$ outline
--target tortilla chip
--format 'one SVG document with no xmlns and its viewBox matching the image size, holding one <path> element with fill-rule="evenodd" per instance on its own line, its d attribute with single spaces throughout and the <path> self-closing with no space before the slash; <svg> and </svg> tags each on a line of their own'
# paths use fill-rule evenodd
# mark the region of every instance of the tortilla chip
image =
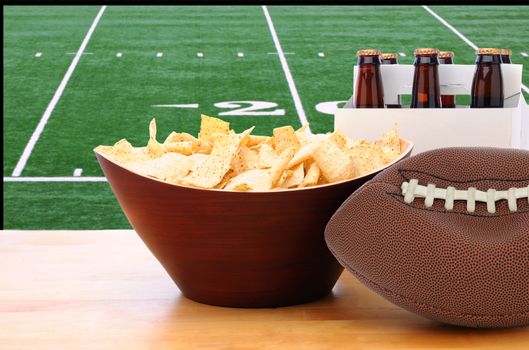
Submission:
<svg viewBox="0 0 529 350">
<path fill-rule="evenodd" d="M 374 144 L 362 144 L 347 150 L 347 151 L 352 160 L 353 166 L 356 171 L 357 176 L 361 176 L 367 174 L 384 167 L 385 163 L 384 161 L 385 157 L 384 153 L 380 147 Z"/>
<path fill-rule="evenodd" d="M 231 179 L 224 189 L 230 190 L 253 191 L 269 191 L 272 187 L 272 183 L 270 174 L 269 170 L 263 169 L 253 169 L 240 174 Z"/>
<path fill-rule="evenodd" d="M 192 135 L 184 132 L 180 133 L 177 133 L 173 131 L 166 139 L 163 144 L 188 141 L 198 145 L 200 141 Z"/>
<path fill-rule="evenodd" d="M 320 143 L 313 153 L 313 157 L 323 175 L 330 183 L 353 178 L 356 175 L 351 158 L 346 152 L 342 150 L 331 140 L 327 140 Z"/>
<path fill-rule="evenodd" d="M 209 157 L 208 155 L 199 153 L 195 153 L 195 154 L 189 156 L 189 158 L 193 160 L 193 165 L 191 169 L 192 172 L 195 172 L 201 164 L 201 163 L 206 162 L 208 161 Z"/>
<path fill-rule="evenodd" d="M 134 147 L 125 139 L 121 139 L 112 146 L 113 152 L 115 154 L 126 154 L 131 153 L 134 149 Z"/>
<path fill-rule="evenodd" d="M 384 164 L 388 164 L 394 161 L 400 156 L 401 152 L 401 148 L 400 139 L 397 132 L 396 127 L 390 131 L 383 134 L 381 142 L 375 142 L 380 145 L 384 156 Z"/>
<path fill-rule="evenodd" d="M 292 171 L 290 170 L 284 170 L 275 185 L 274 188 L 279 188 L 279 189 L 283 188 L 283 185 L 288 177 L 292 174 Z"/>
<path fill-rule="evenodd" d="M 196 144 L 190 141 L 182 141 L 178 142 L 172 142 L 164 143 L 164 147 L 167 152 L 174 152 L 179 153 L 185 155 L 189 155 L 193 154 L 198 147 L 198 144 Z"/>
<path fill-rule="evenodd" d="M 310 134 L 306 136 L 310 143 L 311 142 L 322 142 L 328 139 L 331 135 L 331 133 L 326 133 L 324 134 Z"/>
<path fill-rule="evenodd" d="M 121 139 L 112 146 L 99 146 L 94 150 L 101 154 L 106 156 L 112 160 L 117 163 L 123 164 L 127 164 L 132 162 L 144 160 L 149 159 L 145 151 L 145 148 L 135 148 L 125 139 Z"/>
<path fill-rule="evenodd" d="M 279 157 L 279 156 L 270 145 L 269 145 L 265 143 L 260 145 L 259 152 L 259 168 L 270 168 L 278 161 Z"/>
<path fill-rule="evenodd" d="M 381 145 L 382 147 L 386 147 L 393 151 L 394 152 L 400 154 L 401 151 L 400 140 L 395 126 L 391 131 L 388 132 L 383 134 L 382 139 Z"/>
<path fill-rule="evenodd" d="M 193 164 L 193 159 L 178 153 L 167 153 L 157 158 L 135 162 L 128 164 L 127 167 L 131 170 L 144 175 L 149 176 L 162 180 L 174 183 L 179 183 L 181 179 L 189 173 Z"/>
<path fill-rule="evenodd" d="M 246 171 L 260 167 L 259 166 L 259 156 L 258 152 L 247 147 L 248 146 L 241 145 L 238 150 L 231 162 L 231 169 L 233 169 L 236 175 L 240 174 Z"/>
<path fill-rule="evenodd" d="M 311 159 L 313 156 L 314 151 L 319 144 L 319 142 L 310 142 L 312 143 L 308 143 L 300 148 L 296 153 L 289 163 L 287 168 L 291 168 L 298 164 L 306 161 L 307 160 Z"/>
<path fill-rule="evenodd" d="M 298 165 L 293 168 L 289 171 L 289 174 L 285 181 L 281 184 L 281 187 L 286 188 L 291 188 L 299 186 L 303 181 L 304 179 L 304 165 L 303 163 L 299 163 Z"/>
<path fill-rule="evenodd" d="M 204 188 L 212 188 L 221 182 L 221 181 L 230 168 L 231 162 L 238 148 L 241 138 L 237 136 L 217 134 L 212 138 L 213 144 L 213 148 L 207 160 L 203 161 L 187 176 L 182 180 L 192 186 Z"/>
<path fill-rule="evenodd" d="M 321 175 L 321 172 L 316 162 L 311 162 L 309 166 L 305 176 L 302 182 L 299 186 L 300 187 L 306 187 L 313 186 L 317 185 Z"/>
<path fill-rule="evenodd" d="M 213 146 L 213 143 L 210 141 L 201 140 L 199 144 L 197 150 L 196 148 L 196 153 L 206 154 L 210 154 L 212 150 Z"/>
<path fill-rule="evenodd" d="M 301 143 L 298 139 L 297 135 L 292 126 L 285 126 L 278 128 L 274 128 L 273 133 L 274 150 L 279 153 L 282 153 L 285 149 L 293 147 L 297 151 L 301 147 Z"/>
<path fill-rule="evenodd" d="M 224 175 L 224 176 L 219 184 L 214 187 L 217 189 L 224 189 L 225 187 L 232 178 L 236 176 L 235 172 L 231 169 Z"/>
<path fill-rule="evenodd" d="M 241 145 L 248 145 L 248 144 L 250 141 L 251 132 L 255 129 L 255 126 L 254 126 L 250 128 L 246 130 L 245 130 L 241 133 L 239 135 L 241 138 Z"/>
<path fill-rule="evenodd" d="M 267 136 L 253 135 L 248 135 L 248 141 L 247 146 L 250 147 L 255 146 L 268 141 L 272 137 Z"/>
<path fill-rule="evenodd" d="M 287 166 L 289 162 L 295 154 L 295 147 L 291 147 L 286 149 L 279 155 L 279 159 L 277 161 L 270 169 L 270 173 L 272 184 L 272 186 L 275 186 L 280 178 L 284 170 L 287 170 Z"/>
<path fill-rule="evenodd" d="M 381 149 L 383 154 L 383 159 L 384 165 L 386 165 L 394 161 L 400 157 L 400 152 L 397 152 L 392 149 L 386 147 L 382 147 Z"/>
<path fill-rule="evenodd" d="M 254 127 L 248 129 L 239 134 L 229 128 L 229 124 L 217 118 L 201 115 L 201 129 L 197 138 L 190 134 L 172 132 L 161 145 L 156 139 L 156 119 L 152 119 L 149 125 L 149 140 L 147 146 L 135 148 L 126 140 L 122 139 L 112 146 L 99 146 L 94 150 L 100 153 L 136 172 L 168 182 L 203 188 L 231 189 L 245 191 L 258 191 L 279 190 L 283 188 L 299 188 L 345 180 L 380 169 L 400 156 L 400 140 L 396 129 L 384 134 L 381 140 L 370 142 L 363 140 L 355 141 L 339 131 L 323 134 L 312 134 L 307 124 L 295 131 L 291 125 L 273 129 L 273 137 L 251 135 Z"/>
<path fill-rule="evenodd" d="M 334 142 L 338 147 L 338 148 L 342 149 L 346 146 L 347 142 L 347 138 L 344 135 L 340 130 L 337 130 L 329 136 L 329 140 Z"/>
<path fill-rule="evenodd" d="M 161 144 L 156 141 L 156 135 L 157 131 L 156 122 L 155 118 L 153 118 L 150 123 L 149 126 L 149 136 L 150 134 L 149 140 L 147 146 L 147 154 L 152 158 L 156 158 L 161 156 L 166 153 L 165 148 Z"/>
<path fill-rule="evenodd" d="M 201 128 L 198 136 L 199 140 L 204 141 L 211 141 L 215 134 L 219 134 L 228 135 L 230 131 L 229 127 L 229 123 L 217 118 L 212 117 L 202 114 L 201 117 Z"/>
</svg>

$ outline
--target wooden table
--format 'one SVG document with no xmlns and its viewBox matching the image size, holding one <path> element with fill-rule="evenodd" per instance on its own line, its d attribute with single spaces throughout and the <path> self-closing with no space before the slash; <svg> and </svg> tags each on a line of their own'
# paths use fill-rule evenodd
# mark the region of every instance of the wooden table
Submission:
<svg viewBox="0 0 529 350">
<path fill-rule="evenodd" d="M 122 230 L 115 231 L 0 231 L 0 349 L 74 349 L 78 348 L 107 349 L 368 349 L 529 349 L 529 328 L 490 330 L 476 330 L 441 325 L 399 309 L 365 288 L 345 271 L 331 295 L 322 300 L 304 305 L 274 309 L 242 309 L 215 307 L 197 303 L 183 297 L 165 272 L 134 232 Z"/>
</svg>

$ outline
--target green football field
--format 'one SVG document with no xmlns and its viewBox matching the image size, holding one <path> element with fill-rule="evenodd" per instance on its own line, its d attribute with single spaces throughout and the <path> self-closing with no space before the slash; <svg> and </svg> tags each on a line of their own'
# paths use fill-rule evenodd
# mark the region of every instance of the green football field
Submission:
<svg viewBox="0 0 529 350">
<path fill-rule="evenodd" d="M 376 7 L 189 7 L 54 7 L 6 6 L 4 10 L 4 228 L 9 229 L 113 229 L 130 227 L 100 169 L 92 149 L 99 144 L 112 144 L 124 136 L 135 146 L 146 145 L 150 118 L 157 117 L 158 139 L 163 140 L 173 130 L 197 134 L 201 113 L 223 117 L 238 132 L 255 125 L 254 134 L 270 134 L 274 127 L 290 124 L 298 128 L 304 115 L 309 122 L 313 132 L 327 132 L 333 128 L 332 106 L 348 99 L 352 92 L 353 65 L 356 51 L 363 48 L 375 48 L 400 54 L 400 63 L 411 64 L 415 47 L 435 47 L 456 52 L 455 63 L 473 64 L 475 56 L 472 46 L 426 9 L 420 6 Z M 529 85 L 529 42 L 526 37 L 529 24 L 529 6 L 512 7 L 431 6 L 431 10 L 477 47 L 504 47 L 513 49 L 512 63 L 524 64 L 523 84 Z"/>
</svg>

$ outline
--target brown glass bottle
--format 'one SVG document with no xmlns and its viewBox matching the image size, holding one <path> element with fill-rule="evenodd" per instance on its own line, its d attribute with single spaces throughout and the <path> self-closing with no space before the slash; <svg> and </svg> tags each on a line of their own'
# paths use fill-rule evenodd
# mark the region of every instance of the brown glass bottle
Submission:
<svg viewBox="0 0 529 350">
<path fill-rule="evenodd" d="M 354 104 L 355 108 L 384 108 L 383 93 L 383 89 L 380 71 L 380 58 L 379 60 L 380 50 L 358 50 L 357 55 L 358 75 L 355 90 Z"/>
<path fill-rule="evenodd" d="M 439 50 L 434 48 L 421 48 L 414 51 L 415 59 L 414 64 L 415 68 L 412 93 L 412 99 L 410 108 L 440 108 L 441 106 L 440 90 L 438 74 L 438 67 L 439 63 L 438 56 Z"/>
<path fill-rule="evenodd" d="M 441 95 L 441 104 L 442 108 L 454 108 L 456 107 L 455 96 L 456 95 Z M 438 56 L 440 65 L 441 64 L 453 64 L 453 60 L 454 54 L 452 51 L 441 51 Z"/>
<path fill-rule="evenodd" d="M 398 64 L 398 58 L 397 54 L 393 53 L 385 54 L 384 53 L 380 55 L 381 64 L 385 64 L 389 65 Z M 387 109 L 388 108 L 401 108 L 401 99 L 400 95 L 397 95 L 397 99 L 398 103 L 396 104 L 386 104 Z"/>
<path fill-rule="evenodd" d="M 501 59 L 502 63 L 507 64 L 511 64 L 511 60 L 512 50 L 508 49 L 501 49 Z"/>
<path fill-rule="evenodd" d="M 504 96 L 503 91 L 503 84 L 501 68 L 501 49 L 495 48 L 485 48 L 476 50 L 476 68 L 472 84 L 471 93 L 471 108 L 502 108 Z"/>
</svg>

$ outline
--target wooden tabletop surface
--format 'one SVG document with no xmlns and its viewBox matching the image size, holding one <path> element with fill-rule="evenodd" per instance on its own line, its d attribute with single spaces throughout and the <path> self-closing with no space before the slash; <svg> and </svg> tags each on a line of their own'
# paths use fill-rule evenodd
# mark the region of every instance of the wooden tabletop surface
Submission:
<svg viewBox="0 0 529 350">
<path fill-rule="evenodd" d="M 443 325 L 427 320 L 396 307 L 365 288 L 345 271 L 331 294 L 322 300 L 302 305 L 273 309 L 243 309 L 216 307 L 197 303 L 183 297 L 169 277 L 133 231 L 117 230 L 113 231 L 0 231 L 0 349 L 210 349 L 525 349 L 529 349 L 529 328 L 490 330 L 467 329 Z"/>
</svg>

